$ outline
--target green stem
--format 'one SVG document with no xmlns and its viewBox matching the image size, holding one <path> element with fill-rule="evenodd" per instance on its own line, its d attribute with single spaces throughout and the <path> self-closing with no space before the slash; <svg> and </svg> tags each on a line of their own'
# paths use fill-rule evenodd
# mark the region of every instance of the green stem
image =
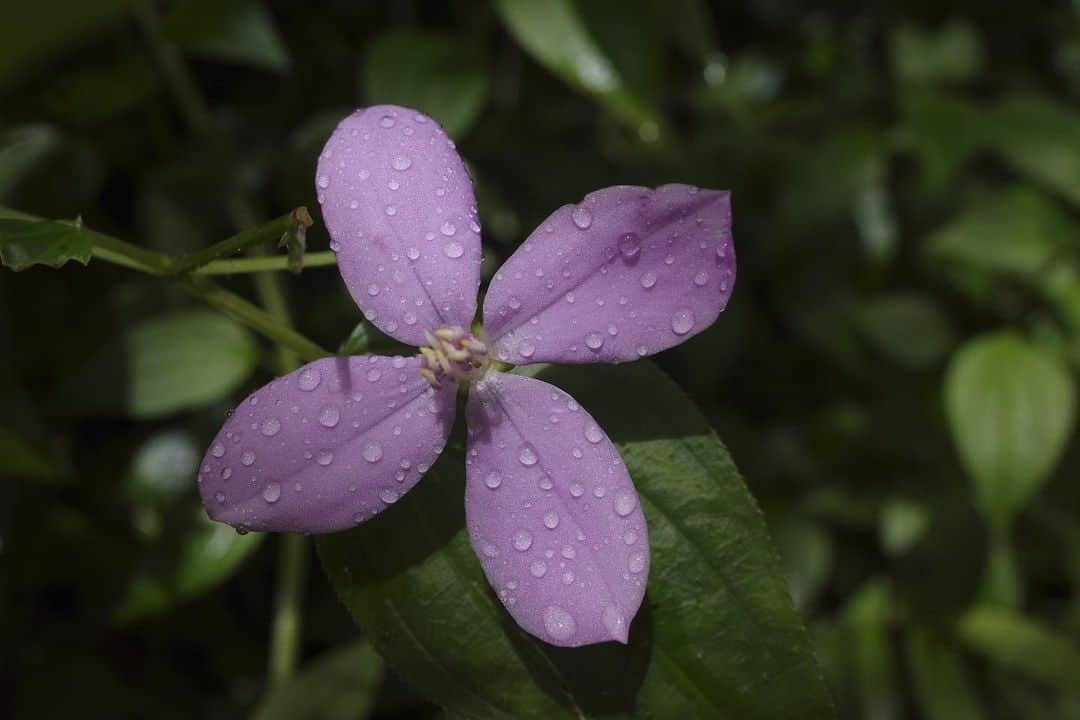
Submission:
<svg viewBox="0 0 1080 720">
<path fill-rule="evenodd" d="M 302 626 L 302 592 L 306 584 L 308 557 L 308 544 L 305 536 L 298 534 L 283 534 L 280 538 L 275 612 L 273 620 L 269 661 L 270 686 L 275 688 L 288 680 L 296 671 Z"/>
<path fill-rule="evenodd" d="M 198 251 L 177 259 L 171 267 L 171 273 L 180 274 L 192 271 L 221 258 L 270 240 L 276 241 L 282 237 L 301 236 L 313 222 L 305 207 L 299 207 L 294 210 L 270 222 L 244 230 L 231 237 Z"/>
<path fill-rule="evenodd" d="M 196 275 L 217 275 L 238 274 L 285 270 L 289 268 L 290 258 L 283 256 L 269 256 L 234 259 L 216 260 L 191 272 Z M 304 254 L 304 268 L 312 268 L 336 265 L 336 258 L 333 252 L 327 251 Z"/>
<path fill-rule="evenodd" d="M 189 72 L 178 49 L 162 32 L 159 18 L 152 0 L 144 0 L 133 5 L 133 13 L 147 40 L 154 60 L 186 121 L 199 135 L 208 135 L 212 128 L 211 117 L 208 108 L 194 79 Z"/>
</svg>

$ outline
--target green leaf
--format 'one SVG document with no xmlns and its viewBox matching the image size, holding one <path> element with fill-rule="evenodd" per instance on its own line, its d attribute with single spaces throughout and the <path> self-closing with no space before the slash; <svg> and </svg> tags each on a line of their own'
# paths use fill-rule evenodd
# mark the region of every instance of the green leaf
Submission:
<svg viewBox="0 0 1080 720">
<path fill-rule="evenodd" d="M 1071 201 L 1076 206 L 1080 206 L 1080 114 L 1048 98 L 1032 94 L 1009 95 L 997 104 L 984 122 L 986 126 L 982 131 L 991 147 L 1003 156 L 1016 170 Z"/>
<path fill-rule="evenodd" d="M 879 540 L 883 550 L 889 555 L 894 556 L 903 555 L 923 537 L 931 524 L 930 513 L 924 503 L 900 498 L 894 498 L 882 503 L 879 530 Z"/>
<path fill-rule="evenodd" d="M 56 269 L 73 260 L 87 266 L 92 253 L 94 233 L 83 228 L 79 225 L 61 221 L 41 220 L 0 219 L 0 263 L 16 271 L 21 271 L 35 265 L 46 265 Z"/>
<path fill-rule="evenodd" d="M 897 686 L 897 670 L 888 627 L 893 610 L 892 605 L 891 589 L 885 581 L 875 579 L 870 581 L 853 595 L 844 611 L 845 621 L 851 630 L 856 672 L 858 677 L 862 709 L 861 717 L 873 720 L 898 720 L 900 698 Z"/>
<path fill-rule="evenodd" d="M 172 510 L 165 520 L 167 527 L 159 533 L 159 539 L 146 548 L 137 571 L 123 590 L 113 613 L 114 621 L 124 623 L 167 610 L 184 600 L 190 599 L 208 591 L 232 575 L 261 544 L 266 535 L 260 534 L 240 535 L 229 526 L 211 521 L 202 506 L 193 501 L 180 512 Z"/>
<path fill-rule="evenodd" d="M 954 343 L 953 330 L 948 320 L 937 304 L 925 296 L 914 293 L 897 293 L 872 299 L 860 305 L 856 313 L 856 326 L 877 350 L 902 365 L 916 369 L 931 366 L 943 357 Z"/>
<path fill-rule="evenodd" d="M 357 720 L 368 716 L 383 676 L 383 661 L 367 641 L 360 641 L 322 655 L 283 685 L 273 689 L 260 702 L 252 716 L 254 720 Z"/>
<path fill-rule="evenodd" d="M 908 666 L 910 670 L 917 700 L 924 720 L 981 720 L 984 716 L 979 704 L 977 692 L 962 657 L 956 649 L 945 644 L 926 630 L 915 628 L 907 633 L 905 646 Z"/>
<path fill-rule="evenodd" d="M 191 0 L 174 5 L 174 10 L 165 18 L 162 31 L 183 50 L 210 58 L 280 72 L 288 70 L 292 64 L 288 49 L 279 35 L 274 19 L 259 0 Z"/>
<path fill-rule="evenodd" d="M 254 370 L 257 357 L 257 346 L 248 331 L 228 318 L 208 310 L 192 310 L 171 313 L 127 328 L 122 336 L 107 343 L 65 384 L 62 401 L 73 409 L 92 412 L 123 413 L 142 418 L 157 417 L 210 404 L 226 396 L 240 386 Z"/>
<path fill-rule="evenodd" d="M 387 31 L 376 39 L 366 57 L 362 69 L 364 97 L 368 103 L 392 103 L 414 108 L 430 115 L 441 124 L 451 137 L 462 137 L 467 133 L 488 101 L 491 89 L 491 75 L 487 53 L 483 43 L 476 38 L 460 33 L 414 30 Z"/>
<path fill-rule="evenodd" d="M 828 579 L 833 561 L 833 547 L 830 537 L 823 528 L 806 517 L 794 512 L 772 513 L 768 516 L 768 526 L 780 553 L 784 577 L 796 608 L 803 610 L 811 606 Z"/>
<path fill-rule="evenodd" d="M 502 22 L 523 48 L 538 62 L 557 75 L 572 87 L 600 100 L 618 116 L 635 127 L 644 139 L 655 139 L 659 132 L 659 120 L 656 112 L 632 92 L 621 73 L 586 25 L 583 17 L 573 0 L 551 0 L 542 4 L 530 0 L 495 0 L 494 6 Z"/>
<path fill-rule="evenodd" d="M 56 151 L 61 142 L 60 133 L 51 126 L 38 124 L 20 127 L 4 132 L 0 141 L 0 201 L 4 201 L 18 184 L 22 177 L 30 172 L 48 156 Z"/>
<path fill-rule="evenodd" d="M 945 408 L 951 432 L 964 466 L 974 483 L 976 500 L 985 516 L 996 524 L 1007 525 L 1012 516 L 1030 499 L 1055 466 L 1072 431 L 1075 414 L 1075 389 L 1073 379 L 1057 358 L 1009 332 L 998 332 L 970 341 L 957 352 L 950 365 L 945 382 Z"/>
<path fill-rule="evenodd" d="M 1012 610 L 993 607 L 976 607 L 964 615 L 959 622 L 958 631 L 961 639 L 972 649 L 998 664 L 1037 679 L 1063 692 L 1074 696 L 1080 693 L 1076 680 L 1080 675 L 1080 649 L 1057 631 L 1046 627 Z"/>
<path fill-rule="evenodd" d="M 1014 274 L 1034 279 L 1045 270 L 1056 254 L 1069 247 L 1075 248 L 1080 237 L 1075 225 L 1062 209 L 1042 194 L 1024 187 L 1019 186 L 977 197 L 970 201 L 959 215 L 933 234 L 928 241 L 928 252 L 933 259 L 957 263 L 984 270 Z"/>
<path fill-rule="evenodd" d="M 345 356 L 362 354 L 368 351 L 370 343 L 370 338 L 367 325 L 365 321 L 361 320 L 354 328 L 348 337 L 339 346 L 337 354 Z"/>
<path fill-rule="evenodd" d="M 986 112 L 983 107 L 960 97 L 934 90 L 920 88 L 905 90 L 900 96 L 904 125 L 931 191 L 944 193 L 951 190 L 949 181 L 982 145 Z"/>
<path fill-rule="evenodd" d="M 981 39 L 971 24 L 961 20 L 954 20 L 936 31 L 925 31 L 906 25 L 897 26 L 892 39 L 892 59 L 894 72 L 901 81 L 914 83 L 959 82 L 974 79 L 981 70 L 983 62 Z"/>
<path fill-rule="evenodd" d="M 562 387 L 592 412 L 617 444 L 635 483 L 649 526 L 653 567 L 646 599 L 633 624 L 629 646 L 612 643 L 574 649 L 554 648 L 520 631 L 488 585 L 468 541 L 463 512 L 464 461 L 460 435 L 455 437 L 423 482 L 387 512 L 352 531 L 319 538 L 319 555 L 340 597 L 382 655 L 403 679 L 456 716 L 494 718 L 668 717 L 826 718 L 833 714 L 804 630 L 794 610 L 760 514 L 726 451 L 700 413 L 653 363 L 644 362 L 606 367 L 529 367 L 539 378 Z"/>
</svg>

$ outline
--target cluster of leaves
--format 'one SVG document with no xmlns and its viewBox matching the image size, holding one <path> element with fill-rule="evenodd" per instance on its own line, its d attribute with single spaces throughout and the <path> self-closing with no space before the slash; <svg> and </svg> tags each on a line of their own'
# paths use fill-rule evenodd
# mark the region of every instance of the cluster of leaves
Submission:
<svg viewBox="0 0 1080 720">
<path fill-rule="evenodd" d="M 829 2 L 814 10 L 760 1 L 737 8 L 701 0 L 533 0 L 315 8 L 256 0 L 80 3 L 68 0 L 50 14 L 22 1 L 0 29 L 0 204 L 52 221 L 0 210 L 0 263 L 0 293 L 0 547 L 0 647 L 0 714 L 37 718 L 93 709 L 134 716 L 385 717 L 802 717 L 1049 718 L 1075 715 L 1080 656 L 1080 494 L 1075 485 L 1075 372 L 1080 363 L 1080 119 L 1080 47 L 1075 6 L 965 5 L 860 10 Z M 585 404 L 619 445 L 641 495 L 653 542 L 653 576 L 629 646 L 555 651 L 520 633 L 487 588 L 463 531 L 460 437 L 417 489 L 375 522 L 318 543 L 329 584 L 316 574 L 306 591 L 304 672 L 269 692 L 263 684 L 274 560 L 267 541 L 207 522 L 192 486 L 200 455 L 233 400 L 275 372 L 275 349 L 242 324 L 201 306 L 185 284 L 106 265 L 114 235 L 169 257 L 187 257 L 218 239 L 304 203 L 312 207 L 314 157 L 336 122 L 353 106 L 370 102 L 409 104 L 435 116 L 457 141 L 476 182 L 490 272 L 550 210 L 604 184 L 683 182 L 733 189 L 740 268 L 734 301 L 715 327 L 657 360 L 613 369 L 540 369 Z M 285 284 L 298 329 L 319 343 L 353 353 L 389 344 L 358 318 L 332 269 L 308 269 Z M 725 439 L 763 510 L 765 523 L 716 433 Z M 257 298 L 258 285 L 238 276 L 227 287 Z M 316 252 L 328 242 L 317 218 L 307 240 Z"/>
</svg>

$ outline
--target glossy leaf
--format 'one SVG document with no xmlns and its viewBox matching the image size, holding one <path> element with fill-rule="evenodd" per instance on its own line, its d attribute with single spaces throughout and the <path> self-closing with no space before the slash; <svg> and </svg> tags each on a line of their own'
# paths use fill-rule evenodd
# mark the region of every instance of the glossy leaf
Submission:
<svg viewBox="0 0 1080 720">
<path fill-rule="evenodd" d="M 654 563 L 644 604 L 632 627 L 628 647 L 610 643 L 575 649 L 553 648 L 520 631 L 486 582 L 468 540 L 463 518 L 464 464 L 460 439 L 454 440 L 426 478 L 394 508 L 353 531 L 319 538 L 320 556 L 340 596 L 382 655 L 406 681 L 446 708 L 452 716 L 495 718 L 631 717 L 826 718 L 833 714 L 805 633 L 792 605 L 760 515 L 724 448 L 699 413 L 653 364 L 637 363 L 614 367 L 572 368 L 533 366 L 536 376 L 567 391 L 588 408 L 618 446 L 633 479 L 648 523 Z M 644 412 L 665 422 L 645 425 L 639 420 Z"/>
<path fill-rule="evenodd" d="M 531 56 L 574 88 L 599 99 L 620 117 L 636 126 L 643 137 L 650 137 L 658 131 L 656 114 L 628 88 L 624 77 L 590 32 L 581 13 L 572 0 L 553 0 L 539 4 L 530 0 L 495 0 L 495 9 L 506 28 Z"/>
<path fill-rule="evenodd" d="M 359 720 L 368 716 L 383 676 L 383 662 L 368 642 L 360 641 L 326 653 L 314 660 L 286 683 L 271 690 L 260 702 L 252 716 L 253 720 Z"/>
<path fill-rule="evenodd" d="M 8 219 L 0 219 L 0 264 L 19 272 L 35 265 L 46 265 L 57 269 L 70 261 L 75 261 L 87 266 L 93 250 L 92 233 L 77 225 L 61 221 Z"/>
<path fill-rule="evenodd" d="M 127 622 L 164 611 L 183 601 L 204 593 L 229 577 L 261 544 L 266 536 L 261 534 L 241 535 L 228 526 L 210 520 L 200 505 L 184 505 L 183 511 L 172 510 L 166 520 L 168 527 L 159 540 L 150 544 L 143 554 L 139 568 L 122 592 L 113 613 L 114 621 Z"/>
<path fill-rule="evenodd" d="M 491 87 L 491 75 L 486 51 L 482 42 L 465 34 L 415 30 L 394 30 L 378 37 L 368 51 L 362 70 L 364 96 L 367 104 L 395 104 L 414 108 L 429 115 L 441 124 L 450 137 L 461 138 L 470 129 L 489 98 Z"/>
<path fill-rule="evenodd" d="M 994 107 L 984 132 L 991 147 L 999 152 L 1016 170 L 1069 200 L 1076 206 L 1080 206 L 1080 113 L 1047 97 L 1033 94 L 1019 94 L 1006 97 Z"/>
<path fill-rule="evenodd" d="M 280 72 L 288 70 L 291 65 L 291 57 L 277 29 L 273 17 L 259 0 L 198 0 L 176 4 L 171 14 L 165 18 L 163 30 L 183 50 L 208 58 Z"/>
<path fill-rule="evenodd" d="M 910 368 L 925 368 L 940 360 L 954 343 L 953 331 L 948 319 L 934 302 L 925 296 L 912 293 L 897 293 L 865 301 L 859 308 L 855 318 L 857 327 L 871 344 L 880 352 L 896 362 Z"/>
<path fill-rule="evenodd" d="M 257 358 L 257 347 L 249 332 L 226 317 L 210 311 L 193 310 L 172 313 L 129 327 L 122 336 L 107 343 L 65 384 L 60 400 L 67 407 L 89 413 L 123 413 L 142 418 L 156 417 L 207 405 L 226 396 L 246 380 L 254 369 Z"/>
<path fill-rule="evenodd" d="M 1005 524 L 1028 501 L 1054 468 L 1072 431 L 1075 415 L 1075 389 L 1073 379 L 1054 356 L 1011 333 L 1001 332 L 974 339 L 960 349 L 952 361 L 945 381 L 945 408 L 953 438 L 962 461 L 975 486 L 976 499 L 983 513 L 994 523 Z"/>
<path fill-rule="evenodd" d="M 1080 650 L 1075 643 L 1054 630 L 1011 610 L 982 606 L 971 610 L 961 618 L 958 628 L 959 636 L 970 648 L 1002 666 L 1022 673 L 1075 696 L 1080 692 L 1075 679 L 1080 676 Z"/>
</svg>

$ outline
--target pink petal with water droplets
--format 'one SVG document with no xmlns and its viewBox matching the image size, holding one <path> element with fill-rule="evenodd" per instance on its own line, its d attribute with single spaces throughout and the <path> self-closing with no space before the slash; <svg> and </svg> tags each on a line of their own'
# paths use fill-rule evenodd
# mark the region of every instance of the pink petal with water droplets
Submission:
<svg viewBox="0 0 1080 720">
<path fill-rule="evenodd" d="M 383 105 L 358 110 L 339 123 L 320 156 L 314 182 L 340 271 L 351 294 L 369 320 L 386 333 L 410 345 L 423 345 L 423 332 L 445 326 L 469 326 L 475 315 L 481 256 L 478 218 L 471 180 L 451 140 L 434 120 L 406 107 Z"/>
<path fill-rule="evenodd" d="M 680 343 L 711 325 L 728 301 L 734 284 L 735 266 L 729 193 L 673 184 L 653 189 L 629 186 L 611 187 L 592 192 L 581 203 L 560 207 L 538 227 L 494 276 L 484 302 L 484 324 L 499 358 L 517 364 L 537 362 L 583 363 L 590 362 L 621 362 L 639 359 Z"/>
<path fill-rule="evenodd" d="M 219 432 L 204 457 L 198 478 L 202 502 L 212 518 L 244 530 L 326 533 L 350 528 L 387 508 L 413 487 L 444 447 L 455 413 L 455 388 L 451 382 L 435 392 L 421 376 L 419 358 L 358 356 L 320 359 L 263 386 L 238 405 Z"/>
<path fill-rule="evenodd" d="M 466 501 L 466 515 L 470 538 L 489 582 L 515 620 L 528 632 L 554 645 L 576 646 L 612 640 L 625 643 L 632 620 L 644 596 L 649 566 L 649 542 L 646 524 L 633 485 L 617 450 L 589 414 L 568 395 L 550 384 L 523 376 L 491 372 L 471 389 L 467 407 L 469 426 Z"/>
</svg>

